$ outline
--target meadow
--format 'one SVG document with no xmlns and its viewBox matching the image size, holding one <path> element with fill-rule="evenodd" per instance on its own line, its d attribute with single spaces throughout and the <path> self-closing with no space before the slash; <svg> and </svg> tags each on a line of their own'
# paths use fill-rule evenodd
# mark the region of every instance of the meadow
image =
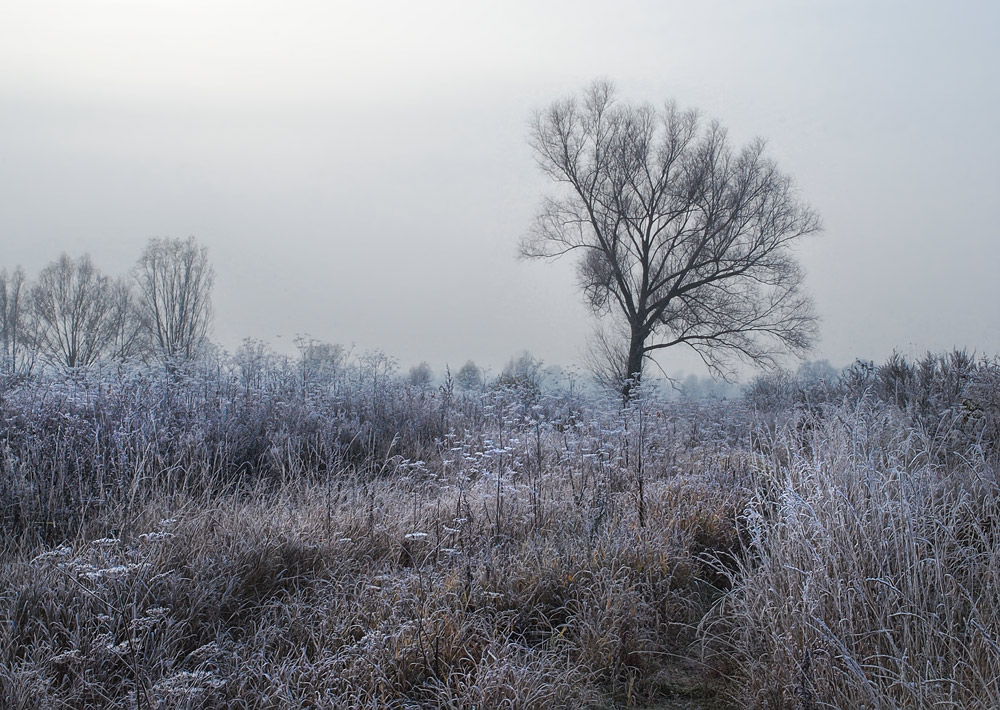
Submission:
<svg viewBox="0 0 1000 710">
<path fill-rule="evenodd" d="M 1000 697 L 1000 363 L 959 353 L 854 366 L 826 381 L 778 373 L 758 379 L 736 400 L 683 400 L 646 385 L 629 403 L 583 390 L 570 379 L 546 386 L 512 377 L 461 390 L 449 376 L 442 384 L 407 383 L 379 353 L 356 358 L 331 349 L 303 352 L 301 358 L 215 356 L 180 366 L 109 366 L 0 382 L 0 706 L 13 709 L 87 707 L 132 708 L 997 708 Z"/>
</svg>

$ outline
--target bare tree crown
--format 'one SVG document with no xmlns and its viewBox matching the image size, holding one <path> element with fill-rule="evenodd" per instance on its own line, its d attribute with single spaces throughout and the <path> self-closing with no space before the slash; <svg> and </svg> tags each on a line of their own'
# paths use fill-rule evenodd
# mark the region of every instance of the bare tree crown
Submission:
<svg viewBox="0 0 1000 710">
<path fill-rule="evenodd" d="M 201 246 L 191 237 L 186 240 L 176 239 L 151 239 L 136 265 L 135 278 L 138 290 L 139 307 L 150 336 L 163 357 L 168 360 L 177 358 L 191 359 L 206 341 L 211 320 L 211 293 L 214 281 L 214 271 L 209 261 L 207 247 Z"/>
<path fill-rule="evenodd" d="M 104 355 L 111 335 L 113 303 L 111 298 L 112 282 L 95 267 L 89 255 L 74 259 L 65 253 L 43 269 L 31 291 L 32 307 L 36 325 L 36 346 L 42 355 L 54 365 L 71 370 L 91 365 Z"/>
<path fill-rule="evenodd" d="M 803 274 L 790 248 L 798 238 L 821 230 L 819 216 L 798 199 L 792 180 L 767 158 L 763 141 L 756 140 L 737 150 L 731 145 L 725 129 L 669 102 L 661 109 L 616 101 L 613 84 L 594 83 L 582 96 L 556 102 L 534 116 L 529 139 L 542 170 L 562 188 L 545 200 L 532 228 L 521 241 L 522 257 L 555 258 L 577 250 L 579 282 L 588 303 L 599 316 L 610 316 L 619 326 L 620 338 L 602 342 L 605 358 L 619 384 L 641 375 L 644 360 L 661 349 L 683 344 L 696 351 L 713 371 L 724 372 L 738 359 L 771 366 L 783 352 L 803 353 L 813 344 L 817 321 L 810 300 L 802 291 Z"/>
</svg>

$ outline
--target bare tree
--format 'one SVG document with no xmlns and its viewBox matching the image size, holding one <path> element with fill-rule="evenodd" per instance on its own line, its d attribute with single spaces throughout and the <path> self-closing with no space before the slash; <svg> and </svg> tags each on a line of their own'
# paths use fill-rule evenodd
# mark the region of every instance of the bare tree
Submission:
<svg viewBox="0 0 1000 710">
<path fill-rule="evenodd" d="M 333 344 L 320 341 L 308 335 L 300 335 L 295 338 L 294 342 L 299 352 L 299 366 L 303 391 L 315 386 L 324 387 L 338 387 L 342 378 L 344 377 L 351 351 L 340 344 Z"/>
<path fill-rule="evenodd" d="M 111 336 L 113 302 L 111 298 L 112 282 L 94 266 L 88 254 L 75 260 L 65 253 L 41 271 L 31 290 L 32 309 L 37 325 L 37 343 L 40 354 L 51 363 L 70 369 L 89 366 L 104 355 Z"/>
<path fill-rule="evenodd" d="M 764 143 L 758 139 L 737 150 L 731 146 L 725 130 L 717 122 L 704 123 L 695 111 L 680 111 L 670 102 L 661 109 L 616 101 L 613 84 L 596 82 L 581 97 L 558 101 L 534 116 L 529 141 L 544 172 L 563 188 L 561 193 L 545 200 L 531 230 L 520 242 L 523 257 L 553 258 L 579 250 L 578 279 L 589 304 L 598 316 L 611 316 L 615 326 L 598 345 L 624 394 L 642 375 L 644 361 L 660 350 L 682 344 L 692 348 L 713 371 L 725 374 L 738 359 L 771 366 L 783 352 L 806 352 L 815 338 L 816 320 L 810 299 L 802 291 L 803 274 L 790 248 L 798 238 L 821 230 L 818 215 L 798 200 L 792 180 L 764 155 Z"/>
<path fill-rule="evenodd" d="M 277 383 L 288 370 L 284 365 L 286 361 L 276 353 L 272 349 L 266 342 L 256 339 L 247 337 L 242 341 L 241 345 L 234 354 L 233 358 L 245 396 L 249 397 L 255 394 L 264 391 L 267 386 Z"/>
<path fill-rule="evenodd" d="M 112 284 L 110 296 L 112 302 L 109 349 L 109 356 L 121 362 L 143 358 L 148 355 L 151 349 L 151 343 L 148 330 L 139 309 L 139 304 L 133 284 L 126 278 L 119 277 Z"/>
<path fill-rule="evenodd" d="M 165 360 L 191 359 L 206 342 L 211 318 L 211 294 L 214 281 L 214 271 L 208 259 L 207 247 L 198 245 L 194 238 L 185 239 L 151 239 L 141 256 L 135 270 L 135 279 L 138 290 L 139 311 L 155 347 Z"/>
<path fill-rule="evenodd" d="M 32 331 L 33 322 L 29 316 L 29 293 L 25 271 L 19 267 L 9 274 L 6 269 L 0 271 L 0 350 L 0 372 L 7 375 L 27 374 L 32 369 L 34 362 L 34 353 Z"/>
<path fill-rule="evenodd" d="M 472 360 L 468 360 L 459 370 L 456 374 L 455 380 L 460 390 L 467 392 L 483 389 L 484 380 L 482 371 Z"/>
<path fill-rule="evenodd" d="M 430 386 L 434 378 L 434 374 L 432 369 L 426 361 L 422 361 L 417 365 L 413 366 L 409 371 L 407 379 L 410 385 L 419 389 L 425 389 Z"/>
<path fill-rule="evenodd" d="M 525 350 L 509 360 L 492 385 L 497 388 L 508 388 L 516 391 L 524 402 L 533 402 L 541 395 L 544 376 L 542 369 L 543 363 L 540 359 L 535 358 L 529 351 Z"/>
</svg>

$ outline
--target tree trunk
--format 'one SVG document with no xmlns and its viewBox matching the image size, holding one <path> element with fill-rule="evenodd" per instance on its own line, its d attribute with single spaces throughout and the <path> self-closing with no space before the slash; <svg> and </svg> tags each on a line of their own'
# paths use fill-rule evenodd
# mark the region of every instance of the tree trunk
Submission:
<svg viewBox="0 0 1000 710">
<path fill-rule="evenodd" d="M 625 378 L 622 389 L 623 398 L 627 403 L 634 388 L 640 384 L 642 373 L 644 352 L 645 336 L 639 329 L 632 328 L 626 365 Z"/>
</svg>

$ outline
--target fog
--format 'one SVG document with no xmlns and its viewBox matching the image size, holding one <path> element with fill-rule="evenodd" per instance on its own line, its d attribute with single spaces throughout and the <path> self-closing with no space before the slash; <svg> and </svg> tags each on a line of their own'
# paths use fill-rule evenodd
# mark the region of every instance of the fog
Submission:
<svg viewBox="0 0 1000 710">
<path fill-rule="evenodd" d="M 1000 88 L 1000 8 L 989 2 L 680 3 L 661 2 L 431 3 L 197 2 L 190 0 L 42 0 L 0 7 L 0 267 L 23 265 L 31 276 L 62 252 L 89 253 L 106 273 L 125 273 L 151 236 L 195 237 L 209 248 L 216 271 L 215 340 L 230 349 L 249 335 L 286 350 L 296 334 L 386 351 L 408 366 L 424 359 L 438 369 L 471 359 L 495 369 L 523 348 L 554 365 L 580 361 L 592 323 L 574 282 L 573 262 L 527 263 L 516 259 L 517 243 L 549 187 L 525 143 L 530 112 L 602 78 L 613 79 L 624 99 L 659 103 L 669 98 L 720 120 L 738 142 L 759 136 L 824 220 L 825 232 L 801 245 L 800 254 L 822 323 L 815 356 L 842 366 L 857 357 L 882 359 L 894 349 L 909 355 L 961 346 L 983 354 L 1000 352 L 1000 241 L 992 208 L 1000 189 Z M 698 367 L 690 354 L 666 351 L 657 359 L 668 372 Z"/>
</svg>

